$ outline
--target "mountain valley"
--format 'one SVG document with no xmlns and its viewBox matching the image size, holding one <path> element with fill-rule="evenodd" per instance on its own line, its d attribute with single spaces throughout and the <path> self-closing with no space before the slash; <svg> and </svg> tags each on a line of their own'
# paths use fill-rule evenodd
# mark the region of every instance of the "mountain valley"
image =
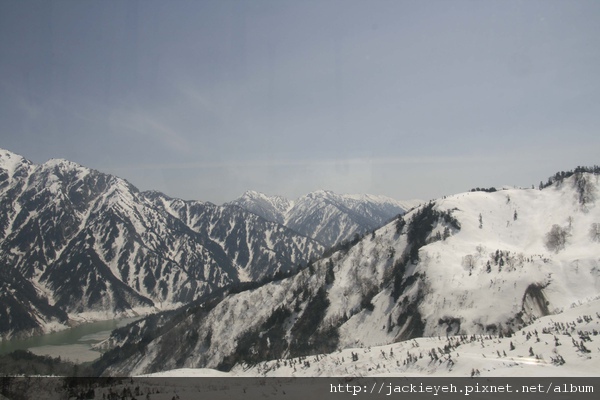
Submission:
<svg viewBox="0 0 600 400">
<path fill-rule="evenodd" d="M 143 314 L 174 308 L 245 283 L 253 284 L 292 273 L 323 254 L 326 246 L 305 234 L 312 229 L 323 231 L 317 225 L 332 226 L 339 220 L 356 220 L 360 222 L 336 227 L 336 236 L 339 240 L 359 234 L 404 211 L 396 203 L 392 206 L 387 202 L 375 203 L 366 198 L 354 201 L 355 210 L 335 208 L 335 213 L 312 215 L 310 227 L 297 223 L 291 229 L 276 218 L 267 218 L 233 203 L 219 206 L 206 202 L 176 199 L 155 191 L 140 191 L 125 180 L 90 169 L 69 161 L 56 159 L 37 165 L 16 154 L 2 149 L 0 157 L 0 252 L 2 293 L 0 297 L 0 335 L 5 338 L 26 336 L 62 329 L 77 322 Z M 327 200 L 313 197 L 313 208 L 328 208 Z M 327 191 L 329 197 L 339 196 Z"/>
<path fill-rule="evenodd" d="M 590 316 L 576 318 L 567 312 L 565 318 L 582 319 L 589 329 L 581 334 L 595 346 L 588 356 L 597 358 L 595 341 L 600 283 L 599 233 L 600 213 L 595 205 L 599 187 L 597 170 L 578 169 L 574 172 L 558 174 L 539 188 L 472 191 L 442 198 L 422 205 L 359 240 L 308 266 L 293 276 L 180 310 L 177 315 L 139 322 L 115 332 L 105 345 L 110 349 L 97 364 L 99 372 L 109 375 L 145 374 L 187 368 L 244 371 L 260 375 L 285 363 L 289 366 L 281 374 L 290 373 L 289 360 L 321 359 L 326 354 L 345 353 L 414 340 L 439 337 L 435 346 L 443 347 L 444 341 L 482 337 L 497 341 L 517 334 L 524 335 L 537 320 L 564 313 L 581 305 L 589 306 Z M 421 369 L 412 372 L 436 373 L 437 369 Z M 374 374 L 375 370 L 358 369 L 360 374 Z M 182 338 L 179 345 L 168 339 L 174 336 Z M 318 363 L 321 372 L 326 366 Z M 307 374 L 318 373 L 313 368 Z"/>
<path fill-rule="evenodd" d="M 578 375 L 598 364 L 600 305 L 600 168 L 581 168 L 556 174 L 536 188 L 477 189 L 417 204 L 369 195 L 342 195 L 318 190 L 294 201 L 250 191 L 238 199 L 220 206 L 206 202 L 177 199 L 155 191 L 142 192 L 124 180 L 63 160 L 51 160 L 38 166 L 13 153 L 0 151 L 0 322 L 2 338 L 24 337 L 64 328 L 82 321 L 137 315 L 148 315 L 114 332 L 95 347 L 104 354 L 90 366 L 94 374 L 106 376 L 160 375 L 309 376 L 416 374 L 453 376 L 519 374 Z"/>
</svg>

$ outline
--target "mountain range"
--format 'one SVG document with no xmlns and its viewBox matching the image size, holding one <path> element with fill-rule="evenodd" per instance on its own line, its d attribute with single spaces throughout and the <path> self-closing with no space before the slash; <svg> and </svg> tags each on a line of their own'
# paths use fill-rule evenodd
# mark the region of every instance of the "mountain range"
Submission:
<svg viewBox="0 0 600 400">
<path fill-rule="evenodd" d="M 486 374 L 533 374 L 527 365 L 544 365 L 557 370 L 543 372 L 563 376 L 594 369 L 598 364 L 596 339 L 600 317 L 600 208 L 600 167 L 557 173 L 536 188 L 477 189 L 418 204 L 369 195 L 340 195 L 326 191 L 313 192 L 296 200 L 249 191 L 238 199 L 222 205 L 172 198 L 158 191 L 140 191 L 124 180 L 59 158 L 37 165 L 9 151 L 0 150 L 0 334 L 3 338 L 20 337 L 61 329 L 81 321 L 139 314 L 149 315 L 113 332 L 110 338 L 96 346 L 105 352 L 92 368 L 101 375 L 176 374 L 217 374 L 216 369 L 234 376 L 273 376 L 362 375 L 408 373 L 445 375 Z"/>
<path fill-rule="evenodd" d="M 306 195 L 294 201 L 285 198 L 281 196 L 270 196 L 254 191 L 248 191 L 239 198 L 229 203 L 254 213 L 270 221 L 280 223 L 301 234 L 312 238 L 328 248 L 352 239 L 354 235 L 362 235 L 379 227 L 398 215 L 419 204 L 420 200 L 400 201 L 383 196 L 367 195 L 351 195 L 337 194 L 331 191 L 320 190 Z"/>
<path fill-rule="evenodd" d="M 340 351 L 347 357 L 374 347 L 403 342 L 408 346 L 419 347 L 421 342 L 405 342 L 417 338 L 438 338 L 437 344 L 453 340 L 472 343 L 479 338 L 496 341 L 519 334 L 524 336 L 537 320 L 554 315 L 562 322 L 575 315 L 568 310 L 581 305 L 598 314 L 600 283 L 600 210 L 597 206 L 600 169 L 579 168 L 569 173 L 560 173 L 538 188 L 478 190 L 444 197 L 421 205 L 358 240 L 307 266 L 292 276 L 272 281 L 256 288 L 224 294 L 209 301 L 194 303 L 168 314 L 158 314 L 115 331 L 102 346 L 108 350 L 95 365 L 98 372 L 107 375 L 136 375 L 183 368 L 218 369 L 222 371 L 253 371 L 256 376 L 281 365 L 287 365 L 283 373 L 303 375 L 296 370 L 312 368 L 306 364 L 330 354 L 328 363 L 315 365 L 331 368 L 342 360 L 332 355 Z M 544 333 L 544 340 L 570 341 L 578 326 L 595 321 L 593 314 L 581 316 L 570 328 L 563 325 Z M 593 324 L 589 330 L 580 330 L 576 353 L 588 358 L 597 357 Z M 420 362 L 424 355 L 413 352 L 406 363 Z M 513 340 L 521 355 L 528 339 Z M 592 356 L 580 349 L 593 347 Z M 344 360 L 347 365 L 357 360 Z"/>
<path fill-rule="evenodd" d="M 220 206 L 205 202 L 176 199 L 155 191 L 140 191 L 125 180 L 61 159 L 56 159 L 37 165 L 12 152 L 0 149 L 0 336 L 5 338 L 32 335 L 60 329 L 83 320 L 112 318 L 174 308 L 248 282 L 255 283 L 294 272 L 322 255 L 328 242 L 316 240 L 305 233 L 310 231 L 329 232 L 335 226 L 335 237 L 340 240 L 372 229 L 384 218 L 391 218 L 405 210 L 389 201 L 377 203 L 366 197 L 347 205 L 350 200 L 329 192 L 309 194 L 313 210 L 324 209 L 335 211 L 311 215 L 309 228 L 298 222 L 288 223 L 240 206 L 239 201 Z M 340 228 L 333 219 L 353 221 Z"/>
</svg>

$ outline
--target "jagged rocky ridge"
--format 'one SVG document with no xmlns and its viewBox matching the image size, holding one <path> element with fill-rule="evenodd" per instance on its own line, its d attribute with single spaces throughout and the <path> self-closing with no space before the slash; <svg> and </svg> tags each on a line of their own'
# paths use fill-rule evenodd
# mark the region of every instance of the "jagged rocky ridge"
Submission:
<svg viewBox="0 0 600 400">
<path fill-rule="evenodd" d="M 278 196 L 270 196 L 254 191 L 249 191 L 229 204 L 236 205 L 263 217 L 268 220 L 280 223 L 301 234 L 312 238 L 316 240 L 327 248 L 352 240 L 355 235 L 362 235 L 379 227 L 421 202 L 417 201 L 399 201 L 384 196 L 366 195 L 350 195 L 338 194 L 324 190 L 319 190 L 305 195 L 294 201 Z"/>
<path fill-rule="evenodd" d="M 51 160 L 41 165 L 36 165 L 16 154 L 3 150 L 0 154 L 0 326 L 1 337 L 26 336 L 66 325 L 71 317 L 84 314 L 96 318 L 107 318 L 141 309 L 169 308 L 189 302 L 241 281 L 265 279 L 277 273 L 287 273 L 321 254 L 324 248 L 313 240 L 237 207 L 173 199 L 156 192 L 140 192 L 125 180 L 90 169 L 65 160 Z"/>
<path fill-rule="evenodd" d="M 259 288 L 225 295 L 209 302 L 192 305 L 168 316 L 156 316 L 133 324 L 114 333 L 105 346 L 110 349 L 95 366 L 106 375 L 138 374 L 185 367 L 230 369 L 234 366 L 276 359 L 331 352 L 340 349 L 382 345 L 416 337 L 482 333 L 495 334 L 515 331 L 546 315 L 597 299 L 600 287 L 600 210 L 596 205 L 599 187 L 598 174 L 580 171 L 542 189 L 516 189 L 458 194 L 424 204 L 355 243 L 309 266 L 292 277 L 269 283 Z"/>
</svg>

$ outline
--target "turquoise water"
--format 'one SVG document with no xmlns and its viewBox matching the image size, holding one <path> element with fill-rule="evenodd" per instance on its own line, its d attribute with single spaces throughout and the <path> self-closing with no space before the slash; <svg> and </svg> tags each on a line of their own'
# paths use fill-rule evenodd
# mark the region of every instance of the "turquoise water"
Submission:
<svg viewBox="0 0 600 400">
<path fill-rule="evenodd" d="M 88 362 L 100 357 L 100 353 L 92 349 L 91 346 L 109 337 L 111 331 L 117 328 L 139 319 L 139 317 L 118 319 L 86 323 L 58 332 L 22 339 L 5 340 L 0 342 L 0 354 L 5 354 L 17 350 L 28 350 L 35 354 L 42 355 L 47 355 L 80 362 Z"/>
</svg>

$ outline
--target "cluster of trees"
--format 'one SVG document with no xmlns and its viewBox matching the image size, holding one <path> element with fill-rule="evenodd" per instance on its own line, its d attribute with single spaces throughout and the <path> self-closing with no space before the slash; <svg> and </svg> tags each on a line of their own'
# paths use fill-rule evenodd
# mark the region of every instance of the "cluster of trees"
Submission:
<svg viewBox="0 0 600 400">
<path fill-rule="evenodd" d="M 511 254 L 511 251 L 496 250 L 495 252 L 490 254 L 490 259 L 486 264 L 486 272 L 489 273 L 492 271 L 492 263 L 489 261 L 491 260 L 494 265 L 498 267 L 498 272 L 501 272 L 505 264 L 509 264 L 509 271 L 514 270 L 515 265 L 519 265 L 521 266 L 526 259 L 523 255 L 519 255 Z"/>
<path fill-rule="evenodd" d="M 297 295 L 306 302 L 303 312 L 298 306 L 294 311 L 282 306 L 278 308 L 258 327 L 247 331 L 238 339 L 235 351 L 224 359 L 218 368 L 226 371 L 238 363 L 244 363 L 248 365 L 256 365 L 265 360 L 272 360 L 282 358 L 286 353 L 291 357 L 299 357 L 317 354 L 330 353 L 337 348 L 339 337 L 336 326 L 320 327 L 329 304 L 327 293 L 324 288 L 320 288 L 315 294 L 307 290 Z M 294 313 L 300 313 L 297 319 L 292 318 Z M 285 339 L 289 325 L 289 340 Z"/>
<path fill-rule="evenodd" d="M 540 190 L 549 186 L 557 182 L 561 182 L 565 179 L 570 177 L 575 174 L 586 173 L 591 173 L 596 175 L 600 175 L 600 166 L 596 165 L 591 167 L 579 166 L 573 170 L 569 171 L 561 171 L 548 178 L 547 183 L 540 182 L 539 187 Z"/>
<path fill-rule="evenodd" d="M 410 261 L 414 262 L 418 261 L 418 250 L 428 243 L 428 237 L 437 223 L 441 220 L 449 229 L 445 230 L 444 237 L 450 236 L 450 229 L 460 230 L 461 226 L 457 219 L 451 215 L 451 211 L 442 211 L 434 209 L 435 202 L 430 202 L 424 207 L 412 216 L 408 223 L 408 227 L 406 231 L 408 244 L 410 249 L 409 257 Z"/>
<path fill-rule="evenodd" d="M 592 184 L 591 186 L 589 180 L 586 175 L 580 174 L 575 175 L 575 185 L 578 195 L 578 199 L 581 206 L 585 207 L 588 203 L 592 203 L 595 199 L 595 188 Z"/>
<path fill-rule="evenodd" d="M 470 190 L 470 192 L 485 192 L 492 193 L 497 191 L 498 190 L 494 187 L 486 188 L 481 188 L 477 187 Z"/>
<path fill-rule="evenodd" d="M 273 311 L 269 318 L 256 329 L 249 330 L 238 339 L 237 346 L 235 352 L 224 360 L 218 368 L 227 371 L 237 363 L 243 362 L 249 365 L 254 365 L 264 360 L 280 358 L 288 347 L 288 343 L 285 339 L 285 333 L 284 322 L 292 315 L 292 311 L 282 306 Z"/>
<path fill-rule="evenodd" d="M 291 329 L 292 343 L 290 343 L 290 354 L 292 357 L 322 353 L 328 353 L 334 351 L 337 346 L 339 339 L 336 326 L 318 332 L 318 329 L 325 315 L 330 303 L 325 289 L 320 288 L 309 301 L 304 311 Z"/>
<path fill-rule="evenodd" d="M 311 260 L 304 266 L 301 264 L 288 270 L 279 270 L 270 276 L 265 276 L 259 280 L 253 281 L 238 282 L 230 285 L 227 288 L 227 292 L 230 294 L 235 294 L 247 291 L 256 289 L 265 285 L 269 283 L 280 281 L 288 278 L 296 274 L 305 268 L 312 268 L 314 262 Z"/>
<path fill-rule="evenodd" d="M 6 376 L 35 375 L 82 376 L 88 376 L 93 375 L 91 370 L 87 367 L 73 362 L 63 360 L 59 357 L 54 358 L 49 356 L 39 356 L 25 350 L 17 350 L 8 354 L 0 355 L 0 375 Z"/>
<path fill-rule="evenodd" d="M 326 258 L 329 257 L 338 251 L 343 251 L 341 252 L 346 253 L 364 237 L 364 235 L 360 235 L 356 232 L 352 238 L 341 242 L 334 246 L 328 249 L 323 253 L 322 258 Z M 374 231 L 371 233 L 374 234 Z"/>
<path fill-rule="evenodd" d="M 389 373 L 394 361 L 397 368 L 407 370 L 414 368 L 414 364 L 420 363 L 419 368 L 444 364 L 450 369 L 461 359 L 459 351 L 462 345 L 480 342 L 482 349 L 491 345 L 498 357 L 503 358 L 511 357 L 517 354 L 526 354 L 539 360 L 543 360 L 545 356 L 542 352 L 542 341 L 548 346 L 553 342 L 554 348 L 550 357 L 550 362 L 557 366 L 564 365 L 568 361 L 559 354 L 557 350 L 566 339 L 560 335 L 569 337 L 577 351 L 589 357 L 589 353 L 594 351 L 590 346 L 593 337 L 600 334 L 597 329 L 589 330 L 588 324 L 593 324 L 596 318 L 600 318 L 600 312 L 595 315 L 581 315 L 571 322 L 555 322 L 553 326 L 545 328 L 540 333 L 535 329 L 521 331 L 519 339 L 511 328 L 503 329 L 502 326 L 489 325 L 494 334 L 452 334 L 446 337 L 445 345 L 439 344 L 421 349 L 418 342 L 412 341 L 413 350 L 395 352 L 396 348 L 392 348 L 388 351 L 380 350 L 378 358 L 385 361 L 380 365 L 374 355 L 368 355 L 368 360 L 378 364 L 369 367 L 369 371 L 385 368 Z M 280 367 L 280 364 L 292 366 L 311 367 L 308 361 L 304 356 L 296 359 L 265 362 L 263 370 L 267 372 Z M 355 371 L 364 371 L 368 366 L 364 356 L 359 356 L 359 352 L 351 351 L 349 361 L 361 363 Z M 320 358 L 330 358 L 336 366 L 342 366 L 346 361 L 344 357 L 331 355 L 315 356 L 314 361 L 318 362 Z M 439 320 L 440 325 L 457 325 L 460 321 L 455 318 L 449 317 Z M 497 346 L 502 338 L 511 338 L 505 342 L 505 350 Z M 473 368 L 470 373 L 472 377 L 482 375 L 478 369 Z M 371 347 L 363 349 L 365 354 L 371 353 Z M 404 316 L 407 322 L 411 315 L 407 312 Z M 441 342 L 442 338 L 438 336 L 437 340 Z M 482 354 L 484 359 L 488 353 Z M 541 334 L 548 335 L 547 339 Z M 350 372 L 347 367 L 346 372 Z"/>
<path fill-rule="evenodd" d="M 404 310 L 398 316 L 396 323 L 396 325 L 402 327 L 403 337 L 397 339 L 404 340 L 411 338 L 422 337 L 425 329 L 425 324 L 418 308 L 418 305 L 424 296 L 420 290 L 416 297 L 416 298 L 403 304 Z M 408 301 L 408 297 L 404 298 Z"/>
<path fill-rule="evenodd" d="M 430 202 L 413 214 L 407 222 L 406 218 L 398 217 L 396 224 L 396 232 L 400 234 L 406 231 L 408 245 L 399 259 L 394 265 L 391 270 L 392 288 L 392 296 L 396 302 L 407 287 L 413 284 L 418 278 L 420 274 L 416 273 L 408 277 L 404 276 L 408 265 L 419 261 L 419 249 L 432 241 L 447 238 L 450 234 L 450 229 L 460 230 L 461 226 L 457 219 L 448 210 L 442 211 L 434 209 L 435 203 Z M 411 310 L 407 313 L 401 313 L 397 321 L 398 325 L 403 325 L 407 321 L 409 316 L 414 316 L 412 322 L 411 331 L 416 332 L 422 331 L 423 327 L 418 314 L 413 314 L 416 310 Z M 438 239 L 436 234 L 430 238 L 431 233 L 435 226 L 440 220 L 445 224 L 444 235 L 440 234 Z"/>
<path fill-rule="evenodd" d="M 379 291 L 377 286 L 374 286 L 369 289 L 368 289 L 364 295 L 364 296 L 361 301 L 361 308 L 371 311 L 375 310 L 374 309 L 374 304 L 372 303 L 372 299 L 377 295 Z"/>
</svg>

